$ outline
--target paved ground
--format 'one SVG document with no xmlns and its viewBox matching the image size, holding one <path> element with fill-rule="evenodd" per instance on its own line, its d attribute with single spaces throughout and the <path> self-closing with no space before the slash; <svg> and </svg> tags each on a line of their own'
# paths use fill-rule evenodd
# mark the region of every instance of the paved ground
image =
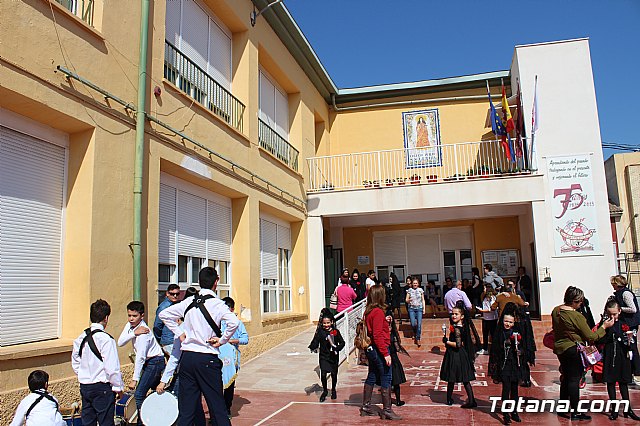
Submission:
<svg viewBox="0 0 640 426">
<path fill-rule="evenodd" d="M 234 402 L 232 424 L 237 425 L 300 425 L 367 424 L 380 421 L 373 417 L 359 417 L 358 410 L 361 401 L 362 383 L 366 375 L 366 367 L 343 363 L 338 380 L 338 400 L 319 403 L 320 383 L 317 371 L 317 354 L 310 354 L 307 348 L 315 328 L 311 328 L 305 332 L 244 365 L 237 380 L 236 396 Z M 489 396 L 499 396 L 501 388 L 485 378 L 488 356 L 479 356 L 476 362 L 477 381 L 472 384 L 480 407 L 472 410 L 461 409 L 459 405 L 467 398 L 463 389 L 456 389 L 454 396 L 455 405 L 451 407 L 445 405 L 445 389 L 439 381 L 438 376 L 442 354 L 425 347 L 418 349 L 407 339 L 405 343 L 411 357 L 401 356 L 408 380 L 402 387 L 403 397 L 408 405 L 393 409 L 405 419 L 394 424 L 427 424 L 439 425 L 468 424 L 501 424 L 501 417 L 490 413 Z M 538 363 L 532 370 L 533 388 L 521 388 L 521 395 L 529 400 L 538 399 L 557 399 L 559 394 L 558 361 L 550 350 L 544 348 L 538 352 Z M 556 424 L 570 424 L 569 420 L 560 418 L 553 414 L 523 413 L 523 423 Z M 580 394 L 583 399 L 607 399 L 605 384 L 593 384 L 589 377 L 589 384 Z M 604 414 L 592 413 L 593 420 L 584 424 L 612 424 Z M 632 406 L 637 406 L 640 414 L 640 388 L 631 390 Z M 620 417 L 616 424 L 629 424 L 634 422 Z M 377 391 L 373 401 L 380 404 L 380 399 Z"/>
</svg>

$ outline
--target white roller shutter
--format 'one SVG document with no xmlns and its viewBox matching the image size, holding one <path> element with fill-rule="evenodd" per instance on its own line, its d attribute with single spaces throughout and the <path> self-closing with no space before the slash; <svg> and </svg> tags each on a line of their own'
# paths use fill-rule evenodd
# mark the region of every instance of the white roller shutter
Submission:
<svg viewBox="0 0 640 426">
<path fill-rule="evenodd" d="M 407 250 L 407 272 L 410 274 L 425 273 L 436 273 L 440 271 L 440 261 L 439 238 L 437 234 L 431 235 L 410 235 L 406 236 Z"/>
<path fill-rule="evenodd" d="M 208 73 L 227 90 L 231 92 L 231 39 L 223 29 L 211 18 L 209 21 L 209 64 Z"/>
<path fill-rule="evenodd" d="M 231 218 L 231 209 L 227 207 L 211 201 L 207 201 L 208 211 L 208 258 L 223 261 L 231 261 L 231 233 L 232 229 Z"/>
<path fill-rule="evenodd" d="M 260 112 L 260 118 L 271 127 L 275 128 L 275 87 L 262 71 L 260 74 L 260 96 L 259 100 Z"/>
<path fill-rule="evenodd" d="M 206 258 L 206 234 L 207 230 L 206 203 L 205 199 L 183 191 L 178 191 L 177 211 L 178 221 L 177 226 L 179 234 L 178 249 L 178 254 L 181 255 Z"/>
<path fill-rule="evenodd" d="M 166 264 L 171 264 L 175 265 L 176 253 L 176 189 L 170 186 L 164 184 L 160 184 L 159 209 L 159 250 L 158 255 L 159 263 Z"/>
<path fill-rule="evenodd" d="M 24 134 L 0 126 L 0 346 L 31 342 L 58 337 L 59 325 L 60 272 L 65 172 L 65 149 Z"/>
<path fill-rule="evenodd" d="M 180 25 L 181 19 L 181 1 L 170 0 L 165 2 L 166 7 L 165 28 L 165 39 L 178 48 L 179 48 Z"/>
<path fill-rule="evenodd" d="M 287 95 L 276 88 L 275 91 L 275 106 L 276 114 L 275 119 L 276 125 L 275 129 L 278 134 L 284 138 L 288 140 L 289 133 L 288 100 Z"/>
<path fill-rule="evenodd" d="M 379 236 L 374 238 L 375 250 L 375 266 L 401 265 L 406 265 L 405 240 L 405 236 Z"/>
<path fill-rule="evenodd" d="M 291 233 L 290 228 L 279 224 L 277 226 L 277 247 L 284 249 L 291 250 Z"/>
<path fill-rule="evenodd" d="M 179 48 L 187 57 L 198 65 L 201 69 L 206 71 L 208 67 L 208 33 L 209 17 L 201 7 L 194 0 L 182 1 L 182 35 L 181 44 Z"/>
<path fill-rule="evenodd" d="M 448 250 L 471 249 L 473 246 L 471 234 L 470 232 L 459 232 L 457 233 L 442 233 L 441 238 L 442 250 Z"/>
<path fill-rule="evenodd" d="M 261 258 L 261 279 L 278 279 L 277 250 L 277 225 L 274 223 L 260 218 L 260 236 Z"/>
</svg>

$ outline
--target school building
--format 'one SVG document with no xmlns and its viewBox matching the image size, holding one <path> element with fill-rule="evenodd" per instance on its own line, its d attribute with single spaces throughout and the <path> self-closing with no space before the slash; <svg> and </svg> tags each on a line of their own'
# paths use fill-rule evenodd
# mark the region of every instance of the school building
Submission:
<svg viewBox="0 0 640 426">
<path fill-rule="evenodd" d="M 0 422 L 10 416 L 25 388 L 28 371 L 43 367 L 50 373 L 54 392 L 65 405 L 78 397 L 78 387 L 70 365 L 72 342 L 89 323 L 89 305 L 99 297 L 108 300 L 113 310 L 107 331 L 117 335 L 126 322 L 125 304 L 137 297 L 146 303 L 150 323 L 169 283 L 177 283 L 183 290 L 196 283 L 200 267 L 214 265 L 221 275 L 219 296 L 231 295 L 252 339 L 242 359 L 250 358 L 300 332 L 314 320 L 332 292 L 339 267 L 375 269 L 379 276 L 417 274 L 441 284 L 446 276 L 465 278 L 473 266 L 491 262 L 507 278 L 522 264 L 534 280 L 533 309 L 543 320 L 560 301 L 568 284 L 581 286 L 595 307 L 601 306 L 609 292 L 608 279 L 615 269 L 596 101 L 587 39 L 517 46 L 509 70 L 475 75 L 351 89 L 338 89 L 282 2 L 257 15 L 269 2 L 194 0 L 119 2 L 117 8 L 107 1 L 25 0 L 0 3 L 0 15 L 12 24 L 0 27 L 0 324 Z M 520 86 L 525 130 L 523 138 L 514 142 L 514 161 L 509 161 L 490 127 L 487 83 L 497 106 L 503 80 L 514 115 Z M 534 91 L 538 97 L 539 125 L 533 141 L 531 123 Z M 126 373 L 131 373 L 127 347 L 119 352 Z"/>
</svg>

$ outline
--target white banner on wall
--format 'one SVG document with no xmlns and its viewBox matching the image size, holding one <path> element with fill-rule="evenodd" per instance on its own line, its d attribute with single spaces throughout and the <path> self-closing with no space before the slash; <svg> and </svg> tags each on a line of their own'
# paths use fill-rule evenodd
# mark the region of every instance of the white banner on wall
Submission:
<svg viewBox="0 0 640 426">
<path fill-rule="evenodd" d="M 547 158 L 549 186 L 552 209 L 551 228 L 553 233 L 555 253 L 556 256 L 579 256 L 600 254 L 600 247 L 599 236 L 597 232 L 597 219 L 591 160 L 591 156 L 587 153 L 568 156 L 551 157 Z"/>
</svg>

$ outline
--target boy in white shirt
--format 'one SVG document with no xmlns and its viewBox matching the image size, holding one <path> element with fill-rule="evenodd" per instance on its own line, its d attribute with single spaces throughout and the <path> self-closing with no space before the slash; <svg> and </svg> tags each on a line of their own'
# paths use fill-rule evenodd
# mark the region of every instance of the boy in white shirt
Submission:
<svg viewBox="0 0 640 426">
<path fill-rule="evenodd" d="M 82 400 L 82 421 L 84 426 L 95 426 L 99 422 L 100 426 L 114 426 L 115 397 L 121 398 L 123 390 L 123 384 L 116 344 L 112 337 L 104 331 L 107 325 L 111 311 L 109 304 L 103 299 L 99 299 L 90 306 L 90 317 L 92 324 L 73 342 L 72 361 L 72 367 L 78 378 Z"/>
<path fill-rule="evenodd" d="M 123 346 L 132 340 L 132 345 L 135 352 L 135 360 L 133 377 L 128 386 L 130 390 L 135 390 L 136 405 L 139 413 L 143 402 L 146 397 L 149 390 L 154 389 L 159 384 L 162 373 L 165 367 L 165 363 L 164 352 L 157 341 L 151 333 L 147 333 L 149 328 L 143 319 L 145 310 L 144 304 L 139 301 L 132 301 L 127 306 L 128 323 L 125 326 L 118 340 L 118 345 Z M 146 329 L 144 333 L 140 334 L 136 332 L 139 329 Z M 139 414 L 138 416 L 138 425 L 142 424 Z"/>
<path fill-rule="evenodd" d="M 67 425 L 59 412 L 57 399 L 47 392 L 49 375 L 44 370 L 34 370 L 28 377 L 28 385 L 31 392 L 22 400 L 18 406 L 13 420 L 9 426 L 38 426 L 42 425 L 61 426 Z"/>
</svg>

